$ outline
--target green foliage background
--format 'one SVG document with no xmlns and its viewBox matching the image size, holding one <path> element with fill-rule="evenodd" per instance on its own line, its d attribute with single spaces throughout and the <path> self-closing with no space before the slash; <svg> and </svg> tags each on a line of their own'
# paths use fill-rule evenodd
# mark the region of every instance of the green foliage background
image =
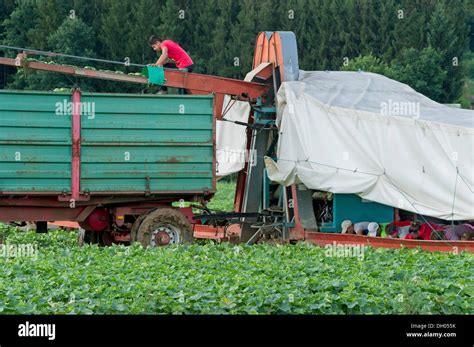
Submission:
<svg viewBox="0 0 474 347">
<path fill-rule="evenodd" d="M 474 49 L 474 2 L 467 0 L 262 0 L 208 0 L 202 1 L 174 0 L 3 0 L 0 4 L 0 41 L 5 44 L 123 61 L 128 56 L 132 62 L 145 64 L 156 60 L 156 55 L 148 46 L 146 40 L 153 33 L 179 42 L 190 54 L 195 62 L 197 72 L 237 78 L 242 78 L 251 68 L 255 38 L 260 31 L 289 30 L 295 32 L 298 42 L 300 68 L 306 70 L 339 70 L 347 57 L 351 61 L 358 57 L 373 56 L 398 72 L 390 77 L 399 79 L 440 102 L 456 102 L 462 96 L 467 74 L 467 66 L 473 61 L 465 53 Z M 0 87 L 48 90 L 76 84 L 85 90 L 119 92 L 140 92 L 140 87 L 102 81 L 95 81 L 37 72 L 15 74 L 14 69 L 0 67 Z M 460 64 L 454 67 L 452 61 L 455 56 Z M 97 68 L 112 68 L 96 64 Z M 7 55 L 11 56 L 15 53 L 8 50 Z M 136 72 L 130 67 L 126 72 Z M 73 12 L 75 20 L 70 18 Z"/>
</svg>

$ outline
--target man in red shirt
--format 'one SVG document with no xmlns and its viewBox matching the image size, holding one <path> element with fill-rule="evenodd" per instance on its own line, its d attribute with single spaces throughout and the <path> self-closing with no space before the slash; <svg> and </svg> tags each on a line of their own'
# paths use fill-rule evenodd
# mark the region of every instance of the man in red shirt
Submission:
<svg viewBox="0 0 474 347">
<path fill-rule="evenodd" d="M 159 37 L 153 34 L 149 39 L 149 43 L 153 50 L 162 52 L 159 58 L 153 66 L 159 66 L 169 68 L 187 69 L 188 72 L 192 72 L 194 67 L 192 59 L 190 57 L 179 44 L 171 40 L 164 40 Z M 167 87 L 162 87 L 163 93 L 167 93 Z M 174 60 L 175 63 L 168 63 L 168 59 Z M 187 93 L 185 90 L 185 94 Z"/>
<path fill-rule="evenodd" d="M 437 224 L 431 222 L 429 223 L 422 223 L 414 222 L 410 227 L 409 234 L 405 236 L 405 239 L 417 239 L 426 240 L 435 239 L 435 237 L 439 237 L 442 235 L 442 231 L 445 226 Z"/>
</svg>

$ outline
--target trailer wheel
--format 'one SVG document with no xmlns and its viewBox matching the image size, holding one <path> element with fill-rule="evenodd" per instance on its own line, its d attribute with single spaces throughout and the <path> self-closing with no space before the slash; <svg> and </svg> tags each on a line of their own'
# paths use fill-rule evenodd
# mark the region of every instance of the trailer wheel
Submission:
<svg viewBox="0 0 474 347">
<path fill-rule="evenodd" d="M 84 235 L 83 242 L 86 244 L 95 244 L 99 243 L 98 234 L 98 232 L 90 230 L 86 230 L 84 231 Z"/>
<path fill-rule="evenodd" d="M 100 231 L 96 232 L 98 239 L 98 241 L 99 245 L 104 247 L 107 246 L 111 246 L 115 243 L 114 239 L 112 235 L 109 231 Z"/>
<path fill-rule="evenodd" d="M 192 229 L 191 225 L 185 216 L 177 210 L 170 208 L 162 208 L 149 213 L 144 219 L 138 229 L 136 240 L 141 243 L 144 247 L 150 247 L 163 246 L 175 244 L 181 244 L 192 243 L 193 240 Z"/>
<path fill-rule="evenodd" d="M 147 216 L 148 215 L 147 213 L 143 213 L 143 214 L 136 218 L 136 219 L 132 226 L 130 233 L 130 243 L 132 244 L 136 242 L 137 240 L 137 236 L 138 230 L 143 221 Z"/>
<path fill-rule="evenodd" d="M 81 231 L 78 238 L 78 242 L 81 247 L 84 244 L 97 244 L 104 247 L 106 246 L 110 246 L 115 243 L 116 243 L 113 238 L 109 231 L 102 231 L 84 230 L 83 233 Z"/>
</svg>

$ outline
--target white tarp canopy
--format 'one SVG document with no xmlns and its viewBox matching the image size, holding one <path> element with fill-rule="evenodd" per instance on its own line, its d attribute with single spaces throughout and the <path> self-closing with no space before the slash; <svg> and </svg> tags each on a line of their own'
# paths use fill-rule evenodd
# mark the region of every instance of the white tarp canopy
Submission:
<svg viewBox="0 0 474 347">
<path fill-rule="evenodd" d="M 247 150 L 247 127 L 233 123 L 235 121 L 249 123 L 250 107 L 248 102 L 232 100 L 227 94 L 223 102 L 223 120 L 217 120 L 216 125 L 216 163 L 217 161 L 216 173 L 218 177 L 223 177 L 230 174 L 238 172 L 244 168 L 246 162 L 250 160 Z M 244 80 L 247 81 L 252 81 L 256 74 L 269 65 L 269 63 L 262 63 L 256 68 L 248 73 Z"/>
<path fill-rule="evenodd" d="M 224 99 L 223 106 L 224 118 L 229 121 L 217 120 L 216 123 L 216 173 L 219 178 L 233 173 L 238 172 L 244 168 L 246 160 L 246 153 L 247 142 L 246 127 L 244 126 L 232 123 L 232 121 L 238 121 L 248 123 L 249 120 L 250 106 L 248 102 L 238 101 L 233 101 L 227 94 Z"/>
<path fill-rule="evenodd" d="M 299 81 L 283 83 L 278 93 L 278 124 L 280 132 L 278 147 L 278 162 L 265 158 L 270 179 L 286 186 L 296 183 L 304 183 L 308 188 L 340 193 L 354 193 L 366 199 L 421 214 L 449 220 L 474 219 L 474 111 L 455 109 L 436 103 L 406 85 L 377 74 L 361 72 L 301 72 Z"/>
</svg>

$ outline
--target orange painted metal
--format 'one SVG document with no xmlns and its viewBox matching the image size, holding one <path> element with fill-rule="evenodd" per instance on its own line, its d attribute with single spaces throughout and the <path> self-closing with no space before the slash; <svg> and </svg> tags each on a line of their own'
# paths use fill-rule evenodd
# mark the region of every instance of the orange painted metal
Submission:
<svg viewBox="0 0 474 347">
<path fill-rule="evenodd" d="M 148 84 L 147 78 L 138 76 L 132 76 L 99 71 L 85 69 L 58 65 L 35 62 L 29 62 L 23 59 L 25 57 L 20 55 L 17 59 L 13 59 L 0 57 L 0 65 L 4 65 L 13 66 L 19 68 L 28 68 L 38 70 L 74 75 L 107 80 L 119 81 L 143 84 Z"/>
<path fill-rule="evenodd" d="M 305 231 L 302 225 L 301 220 L 299 214 L 299 208 L 297 198 L 297 192 L 296 185 L 292 185 L 291 187 L 292 195 L 292 199 L 291 203 L 293 204 L 294 216 L 294 225 L 295 226 L 290 229 L 290 239 L 295 240 L 300 240 L 304 239 L 305 235 Z"/>
<path fill-rule="evenodd" d="M 207 239 L 221 240 L 226 237 L 224 227 L 217 227 L 206 225 L 194 224 L 194 238 Z M 65 221 L 53 221 L 48 223 L 48 224 L 56 226 L 68 228 L 79 229 L 80 227 L 77 222 Z M 234 227 L 232 233 L 236 233 L 237 231 Z"/>
<path fill-rule="evenodd" d="M 373 237 L 358 235 L 351 235 L 335 233 L 304 232 L 304 241 L 321 246 L 330 245 L 364 245 L 376 248 L 415 248 L 419 247 L 426 251 L 452 252 L 455 253 L 463 251 L 468 251 L 474 253 L 474 241 L 452 241 L 442 240 L 438 241 L 432 240 L 412 240 L 391 238 Z"/>
<path fill-rule="evenodd" d="M 236 189 L 234 199 L 234 211 L 239 212 L 242 210 L 243 199 L 244 195 L 245 184 L 247 175 L 247 163 L 246 163 L 243 170 L 240 171 L 237 176 Z"/>
<path fill-rule="evenodd" d="M 225 231 L 224 227 L 218 226 L 217 227 L 206 225 L 194 224 L 194 237 L 196 238 L 221 240 L 225 238 Z"/>
<path fill-rule="evenodd" d="M 260 79 L 263 80 L 267 80 L 271 78 L 273 74 L 274 70 L 274 68 L 273 64 L 269 63 L 267 66 L 257 73 L 256 74 L 254 78 Z"/>
<path fill-rule="evenodd" d="M 84 206 L 77 206 L 73 209 L 68 207 L 60 208 L 56 208 L 46 205 L 43 207 L 33 207 L 29 206 L 19 207 L 17 206 L 13 207 L 3 206 L 1 207 L 2 221 L 8 222 L 28 220 L 29 221 L 45 221 L 57 219 L 68 220 L 77 220 L 78 218 L 86 207 Z"/>
<path fill-rule="evenodd" d="M 166 86 L 182 88 L 200 91 L 206 91 L 210 93 L 218 93 L 236 96 L 243 100 L 253 100 L 266 94 L 269 89 L 269 85 L 243 81 L 240 80 L 208 75 L 171 70 L 165 70 Z"/>
<path fill-rule="evenodd" d="M 264 57 L 264 53 L 268 48 L 268 39 L 265 33 L 266 32 L 261 32 L 257 37 L 255 44 L 254 53 L 253 63 L 252 68 L 254 69 L 265 59 Z"/>
<path fill-rule="evenodd" d="M 258 36 L 255 45 L 254 57 L 253 62 L 253 70 L 257 67 L 262 63 L 272 63 L 273 68 L 278 67 L 283 64 L 283 55 L 281 37 L 278 32 L 273 32 L 269 38 L 266 32 L 261 32 Z M 281 81 L 284 81 L 284 69 L 280 68 Z"/>
<path fill-rule="evenodd" d="M 221 119 L 222 117 L 223 105 L 225 94 L 220 93 L 216 93 L 214 97 L 214 118 Z"/>
<path fill-rule="evenodd" d="M 304 241 L 310 243 L 321 246 L 332 245 L 364 245 L 376 248 L 390 248 L 394 249 L 406 247 L 407 248 L 420 248 L 426 251 L 450 252 L 457 253 L 463 251 L 468 251 L 474 253 L 474 241 L 434 241 L 395 239 L 390 238 L 372 237 L 357 235 L 351 235 L 332 233 L 304 232 Z M 216 227 L 196 224 L 194 227 L 194 237 L 204 239 L 224 240 L 226 237 L 224 227 Z M 62 221 L 54 221 L 47 224 L 63 227 L 78 229 L 80 225 L 76 222 Z M 238 234 L 239 228 L 237 227 L 227 233 Z"/>
<path fill-rule="evenodd" d="M 77 229 L 79 229 L 80 226 L 79 225 L 77 222 L 65 221 L 51 221 L 53 222 L 48 222 L 48 224 L 57 226 L 62 227 Z"/>
<path fill-rule="evenodd" d="M 81 150 L 81 118 L 80 109 L 81 97 L 81 93 L 79 89 L 74 89 L 72 96 L 73 107 L 72 114 L 72 153 L 71 186 L 71 199 L 75 201 L 79 200 L 80 188 Z"/>
</svg>

